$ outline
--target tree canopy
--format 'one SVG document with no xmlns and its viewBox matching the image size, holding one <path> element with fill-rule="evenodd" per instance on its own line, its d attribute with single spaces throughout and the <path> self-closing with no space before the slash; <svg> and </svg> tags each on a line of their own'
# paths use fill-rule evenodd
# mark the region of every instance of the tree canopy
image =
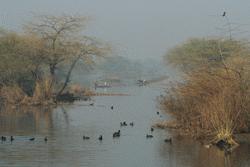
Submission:
<svg viewBox="0 0 250 167">
<path fill-rule="evenodd" d="M 170 50 L 164 57 L 167 63 L 171 64 L 178 67 L 183 71 L 187 72 L 196 69 L 205 65 L 212 66 L 216 66 L 220 65 L 229 57 L 240 55 L 247 55 L 244 53 L 249 52 L 249 51 L 241 41 L 232 40 L 212 39 L 207 39 L 203 38 L 201 39 L 195 38 L 197 39 L 192 39 Z"/>
<path fill-rule="evenodd" d="M 46 84 L 46 90 L 50 95 L 47 93 L 46 98 L 52 98 L 47 96 L 49 96 L 62 94 L 65 89 L 70 82 L 70 78 L 77 63 L 80 62 L 84 65 L 93 63 L 96 57 L 104 57 L 110 51 L 110 47 L 105 43 L 101 42 L 95 38 L 84 35 L 83 31 L 87 22 L 88 18 L 83 16 L 63 15 L 56 16 L 45 15 L 37 16 L 30 22 L 24 25 L 24 32 L 10 32 L 6 30 L 0 30 L 0 88 L 3 86 L 19 85 L 21 87 L 28 87 L 29 94 L 32 95 L 35 90 L 36 85 L 41 85 L 41 83 Z M 63 67 L 67 74 L 62 78 L 58 78 L 57 73 L 60 67 Z"/>
</svg>

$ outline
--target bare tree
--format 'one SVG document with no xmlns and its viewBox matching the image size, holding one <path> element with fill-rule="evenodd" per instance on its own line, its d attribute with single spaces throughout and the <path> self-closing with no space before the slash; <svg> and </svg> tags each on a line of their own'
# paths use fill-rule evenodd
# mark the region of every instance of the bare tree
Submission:
<svg viewBox="0 0 250 167">
<path fill-rule="evenodd" d="M 83 35 L 82 31 L 88 19 L 87 17 L 67 15 L 53 16 L 43 15 L 41 16 L 37 16 L 33 22 L 28 23 L 25 27 L 26 32 L 31 33 L 41 38 L 45 41 L 46 45 L 45 54 L 46 54 L 47 62 L 48 67 L 51 78 L 51 91 L 56 82 L 55 72 L 59 65 L 64 64 L 68 64 L 69 68 L 63 85 L 56 94 L 58 96 L 62 93 L 67 86 L 70 80 L 70 77 L 75 66 L 80 59 L 86 62 L 93 62 L 93 56 L 103 56 L 106 51 L 108 50 L 106 46 L 94 39 Z"/>
</svg>

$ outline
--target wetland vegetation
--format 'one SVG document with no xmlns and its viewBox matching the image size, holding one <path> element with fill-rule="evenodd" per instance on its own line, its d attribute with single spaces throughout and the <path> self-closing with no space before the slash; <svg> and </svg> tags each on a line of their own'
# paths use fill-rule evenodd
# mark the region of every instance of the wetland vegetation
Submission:
<svg viewBox="0 0 250 167">
<path fill-rule="evenodd" d="M 27 167 L 44 166 L 66 167 L 71 166 L 137 166 L 218 167 L 247 167 L 250 162 L 250 48 L 249 41 L 234 38 L 227 12 L 223 12 L 219 17 L 227 21 L 226 27 L 229 31 L 229 38 L 222 36 L 198 38 L 192 38 L 169 49 L 162 59 L 157 60 L 151 55 L 152 59 L 136 59 L 137 55 L 131 59 L 120 50 L 111 46 L 118 41 L 104 42 L 93 35 L 98 34 L 92 26 L 93 33 L 85 33 L 91 17 L 79 15 L 33 15 L 30 22 L 23 22 L 22 29 L 15 30 L 0 28 L 0 151 L 0 166 L 23 166 Z M 136 49 L 143 42 L 135 40 L 142 32 L 143 41 L 147 41 L 141 49 L 146 51 L 141 53 L 157 54 L 149 48 L 165 47 L 165 43 L 154 40 L 163 36 L 162 31 L 156 30 L 161 34 L 147 34 L 141 30 L 147 29 L 140 24 L 140 31 L 127 43 L 133 43 Z M 125 34 L 124 39 L 133 31 L 124 33 L 119 30 L 119 34 Z M 110 20 L 105 20 L 104 32 Z M 134 30 L 139 22 L 131 24 Z M 117 27 L 113 25 L 111 29 Z"/>
<path fill-rule="evenodd" d="M 82 31 L 87 21 L 87 18 L 80 16 L 63 15 L 55 16 L 41 15 L 43 16 L 36 16 L 33 22 L 25 24 L 23 32 L 14 32 L 6 30 L 1 30 L 0 35 L 0 95 L 2 103 L 8 103 L 13 105 L 20 104 L 51 104 L 61 99 L 63 94 L 66 92 L 71 91 L 71 89 L 66 90 L 71 79 L 72 72 L 77 64 L 81 64 L 83 66 L 93 65 L 94 61 L 97 57 L 103 57 L 111 49 L 105 44 L 100 42 L 93 38 L 81 34 Z M 87 90 L 78 86 L 78 88 L 75 87 L 71 88 L 79 93 L 88 95 Z M 60 70 L 65 69 L 66 71 L 64 75 L 59 75 Z"/>
<path fill-rule="evenodd" d="M 182 133 L 190 135 L 198 139 L 208 140 L 207 142 L 216 144 L 227 151 L 237 145 L 234 139 L 236 134 L 241 133 L 250 133 L 250 114 L 249 109 L 250 91 L 249 86 L 250 82 L 250 66 L 249 62 L 250 47 L 243 41 L 228 39 L 210 39 L 203 38 L 199 39 L 192 39 L 170 50 L 165 57 L 169 63 L 179 68 L 182 74 L 183 78 L 180 82 L 174 83 L 166 90 L 166 95 L 161 98 L 160 102 L 163 109 L 172 115 L 175 121 L 171 123 L 166 123 L 166 126 L 178 128 Z"/>
</svg>

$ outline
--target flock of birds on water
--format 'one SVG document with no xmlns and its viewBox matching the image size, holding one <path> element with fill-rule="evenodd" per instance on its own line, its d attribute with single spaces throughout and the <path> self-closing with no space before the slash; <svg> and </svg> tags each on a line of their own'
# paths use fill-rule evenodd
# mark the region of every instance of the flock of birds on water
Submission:
<svg viewBox="0 0 250 167">
<path fill-rule="evenodd" d="M 112 136 L 114 137 L 112 138 L 119 138 L 121 135 L 121 130 L 117 130 L 119 131 L 115 131 Z M 154 128 L 152 127 L 150 128 L 151 134 L 146 134 L 146 138 L 149 139 L 149 138 L 153 138 L 152 132 L 154 131 Z M 120 123 L 120 127 L 124 127 L 128 126 L 127 122 L 125 121 L 121 122 Z M 172 144 L 172 138 L 166 138 L 165 140 L 164 138 L 164 142 Z M 90 138 L 89 136 L 85 136 L 84 134 L 83 139 L 84 140 L 89 140 Z M 103 135 L 100 135 L 98 138 L 99 141 L 102 141 L 103 139 Z M 134 126 L 134 122 L 131 122 L 130 121 L 129 126 L 133 127 Z M 115 109 L 114 108 L 114 106 L 111 106 L 111 110 Z M 159 114 L 159 112 L 155 112 L 157 113 L 158 116 Z"/>
<path fill-rule="evenodd" d="M 120 127 L 124 127 L 129 126 L 133 127 L 134 126 L 134 122 L 130 122 L 128 125 L 126 121 L 122 121 L 124 122 L 120 122 Z M 121 130 L 117 130 L 119 131 L 114 132 L 112 136 L 114 137 L 112 138 L 120 138 L 121 134 Z M 146 138 L 149 139 L 155 137 L 152 134 L 152 133 L 154 130 L 154 128 L 152 127 L 150 128 L 151 134 L 146 134 Z M 172 144 L 172 138 L 167 138 L 163 140 L 165 141 L 164 142 Z M 1 136 L 1 141 L 4 142 L 8 140 L 6 136 Z M 83 140 L 88 140 L 91 138 L 88 136 L 83 135 Z M 10 136 L 9 139 L 11 143 L 15 140 L 14 136 Z M 101 141 L 103 140 L 103 135 L 99 135 L 98 140 Z M 31 141 L 35 141 L 36 138 L 34 137 L 32 137 L 27 140 Z M 47 143 L 48 139 L 48 138 L 46 135 L 43 140 Z M 110 106 L 111 110 L 115 109 L 114 108 L 114 106 Z M 159 112 L 155 112 L 157 113 L 158 116 L 159 114 Z"/>
</svg>

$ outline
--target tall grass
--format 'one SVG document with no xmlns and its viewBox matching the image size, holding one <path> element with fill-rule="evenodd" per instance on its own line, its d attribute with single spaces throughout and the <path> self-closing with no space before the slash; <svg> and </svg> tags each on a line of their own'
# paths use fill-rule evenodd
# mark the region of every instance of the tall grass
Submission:
<svg viewBox="0 0 250 167">
<path fill-rule="evenodd" d="M 13 85 L 11 86 L 5 86 L 1 87 L 0 91 L 0 95 L 3 99 L 5 103 L 14 104 L 18 104 L 22 103 L 22 102 L 25 98 L 27 96 L 25 92 L 17 85 Z"/>
<path fill-rule="evenodd" d="M 161 105 L 165 111 L 174 116 L 180 130 L 191 135 L 196 138 L 204 138 L 216 141 L 222 140 L 232 142 L 233 134 L 243 132 L 249 132 L 250 126 L 249 122 L 250 96 L 250 63 L 243 58 L 239 57 L 232 57 L 225 62 L 225 66 L 219 66 L 211 68 L 209 65 L 205 65 L 185 75 L 184 81 L 178 83 L 170 87 L 166 94 L 161 100 Z"/>
<path fill-rule="evenodd" d="M 50 85 L 51 85 L 52 79 L 48 77 L 47 78 L 39 80 L 36 81 L 35 89 L 33 95 L 33 100 L 37 101 L 38 102 L 46 101 L 47 100 L 51 100 L 52 96 L 53 96 Z"/>
</svg>

